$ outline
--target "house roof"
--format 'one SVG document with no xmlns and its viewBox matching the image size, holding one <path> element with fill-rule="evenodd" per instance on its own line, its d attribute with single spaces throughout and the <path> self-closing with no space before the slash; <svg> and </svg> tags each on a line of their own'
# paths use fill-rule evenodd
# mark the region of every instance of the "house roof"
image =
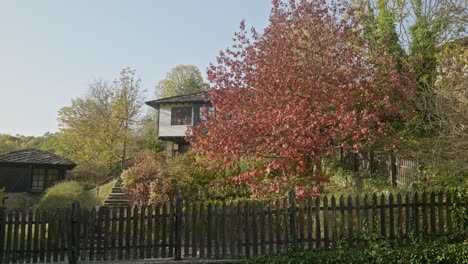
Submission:
<svg viewBox="0 0 468 264">
<path fill-rule="evenodd" d="M 75 168 L 76 164 L 68 159 L 56 155 L 49 152 L 36 149 L 27 149 L 23 150 L 15 151 L 0 155 L 0 164 L 25 164 L 44 165 L 48 165 L 65 166 L 69 170 Z"/>
<path fill-rule="evenodd" d="M 159 109 L 160 104 L 170 104 L 191 103 L 205 103 L 210 101 L 208 92 L 204 91 L 205 92 L 200 92 L 196 93 L 183 95 L 168 97 L 150 101 L 146 102 L 146 104 L 156 109 Z"/>
</svg>

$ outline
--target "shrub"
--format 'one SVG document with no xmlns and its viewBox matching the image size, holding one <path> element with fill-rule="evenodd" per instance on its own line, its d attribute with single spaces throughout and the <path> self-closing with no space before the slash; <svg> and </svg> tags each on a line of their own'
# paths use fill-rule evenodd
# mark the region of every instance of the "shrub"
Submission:
<svg viewBox="0 0 468 264">
<path fill-rule="evenodd" d="M 96 196 L 90 192 L 85 190 L 81 184 L 75 181 L 66 181 L 57 184 L 47 189 L 45 193 L 41 197 L 40 201 L 37 207 L 38 210 L 45 211 L 52 211 L 58 209 L 72 208 L 70 207 L 74 201 L 79 201 L 81 208 L 91 209 L 91 208 L 100 203 Z"/>
<path fill-rule="evenodd" d="M 177 195 L 186 200 L 197 201 L 204 200 L 229 200 L 248 196 L 244 189 L 230 186 L 215 184 L 213 181 L 221 176 L 209 172 L 205 169 L 196 165 L 193 155 L 189 152 L 184 155 L 179 155 L 174 158 L 168 158 L 162 154 L 157 154 L 147 150 L 138 153 L 135 158 L 131 167 L 123 172 L 122 176 L 123 182 L 123 189 L 134 204 L 140 204 L 173 201 Z"/>
<path fill-rule="evenodd" d="M 321 263 L 355 263 L 359 264 L 366 263 L 393 263 L 397 264 L 402 263 L 465 263 L 468 258 L 468 247 L 466 243 L 446 244 L 437 242 L 418 243 L 408 247 L 400 247 L 392 248 L 386 247 L 370 248 L 366 247 L 352 248 L 341 248 L 330 250 L 294 250 L 284 253 L 266 256 L 251 258 L 245 261 L 247 263 Z"/>
<path fill-rule="evenodd" d="M 123 172 L 122 176 L 123 182 L 123 190 L 129 197 L 134 204 L 139 204 L 171 201 L 176 195 L 178 189 L 177 186 L 177 180 L 169 175 L 166 157 L 160 154 L 156 154 L 150 151 L 145 150 L 137 154 L 133 162 L 133 166 Z"/>
</svg>

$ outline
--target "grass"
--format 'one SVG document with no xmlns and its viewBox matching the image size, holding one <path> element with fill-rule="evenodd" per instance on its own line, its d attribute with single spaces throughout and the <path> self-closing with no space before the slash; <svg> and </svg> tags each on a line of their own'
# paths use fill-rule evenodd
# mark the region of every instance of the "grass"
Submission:
<svg viewBox="0 0 468 264">
<path fill-rule="evenodd" d="M 84 186 L 78 182 L 74 181 L 63 181 L 49 188 L 41 197 L 37 209 L 43 211 L 52 211 L 58 209 L 70 208 L 72 203 L 77 200 L 80 204 L 81 208 L 91 209 L 95 206 L 102 205 L 109 195 L 115 183 L 115 180 L 101 186 L 99 190 L 99 198 L 97 195 L 97 189 L 86 190 Z"/>
<path fill-rule="evenodd" d="M 88 191 L 91 195 L 95 196 L 99 200 L 99 204 L 104 204 L 105 201 L 109 196 L 117 180 L 113 180 L 109 182 L 100 186 L 95 188 L 93 188 Z"/>
</svg>

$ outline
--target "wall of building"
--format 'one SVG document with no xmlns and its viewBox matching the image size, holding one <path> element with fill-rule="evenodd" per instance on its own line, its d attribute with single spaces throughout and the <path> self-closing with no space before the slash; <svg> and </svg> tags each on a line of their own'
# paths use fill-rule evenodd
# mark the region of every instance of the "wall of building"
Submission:
<svg viewBox="0 0 468 264">
<path fill-rule="evenodd" d="M 31 179 L 30 176 L 31 175 L 29 167 L 10 167 L 4 166 L 6 167 L 0 167 L 0 188 L 5 187 L 5 192 L 25 192 L 29 191 Z"/>
<path fill-rule="evenodd" d="M 172 104 L 170 105 L 162 105 L 160 106 L 159 115 L 159 129 L 158 136 L 161 137 L 184 137 L 187 129 L 187 125 L 178 125 L 172 126 L 171 123 L 171 109 L 174 107 L 192 107 L 192 104 Z M 192 120 L 194 119 L 193 114 L 193 109 L 192 112 Z"/>
</svg>

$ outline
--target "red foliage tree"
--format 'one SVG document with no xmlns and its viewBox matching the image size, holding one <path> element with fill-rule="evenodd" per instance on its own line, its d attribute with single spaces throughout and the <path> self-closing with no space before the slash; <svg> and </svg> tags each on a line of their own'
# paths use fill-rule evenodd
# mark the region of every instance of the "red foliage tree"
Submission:
<svg viewBox="0 0 468 264">
<path fill-rule="evenodd" d="M 281 194 L 294 189 L 298 196 L 316 195 L 318 191 L 317 184 L 327 178 L 319 169 L 322 158 L 335 152 L 338 147 L 371 145 L 384 136 L 390 123 L 396 120 L 404 120 L 412 110 L 409 103 L 413 96 L 414 87 L 407 67 L 397 68 L 394 60 L 383 48 L 381 53 L 370 53 L 369 45 L 362 36 L 358 21 L 353 20 L 353 10 L 330 4 L 325 1 L 291 1 L 287 4 L 274 0 L 269 26 L 260 35 L 253 29 L 249 35 L 243 23 L 232 48 L 220 53 L 217 65 L 211 65 L 208 71 L 208 77 L 211 84 L 209 91 L 216 115 L 209 118 L 204 125 L 192 128 L 188 138 L 194 150 L 202 162 L 213 169 L 231 169 L 246 163 L 254 164 L 228 180 L 232 184 L 248 183 L 254 198 Z"/>
</svg>

